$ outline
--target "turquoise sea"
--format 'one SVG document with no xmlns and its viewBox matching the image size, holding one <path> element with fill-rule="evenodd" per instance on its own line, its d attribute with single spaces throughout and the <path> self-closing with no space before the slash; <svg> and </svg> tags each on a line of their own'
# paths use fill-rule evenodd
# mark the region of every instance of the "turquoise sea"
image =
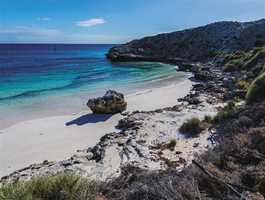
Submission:
<svg viewBox="0 0 265 200">
<path fill-rule="evenodd" d="M 106 89 L 116 89 L 128 94 L 143 88 L 159 86 L 184 78 L 185 74 L 175 71 L 174 66 L 166 64 L 146 62 L 132 63 L 112 63 L 105 58 L 105 53 L 114 45 L 75 45 L 53 44 L 0 44 L 0 112 L 8 111 L 16 109 L 16 115 L 23 115 L 23 109 L 34 110 L 38 110 L 38 106 L 44 104 L 46 111 L 49 106 L 55 102 L 56 108 L 62 106 L 61 110 L 70 111 L 71 99 L 70 97 L 77 96 L 86 100 L 92 96 L 103 94 Z M 67 109 L 61 103 L 62 99 L 68 99 Z M 4 122 L 3 115 L 0 121 Z M 52 106 L 49 107 L 54 110 Z"/>
</svg>

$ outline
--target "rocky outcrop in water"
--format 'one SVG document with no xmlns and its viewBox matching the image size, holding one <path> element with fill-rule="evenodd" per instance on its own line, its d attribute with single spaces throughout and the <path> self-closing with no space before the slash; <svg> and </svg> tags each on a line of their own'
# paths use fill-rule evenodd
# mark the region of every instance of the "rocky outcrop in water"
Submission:
<svg viewBox="0 0 265 200">
<path fill-rule="evenodd" d="M 111 114 L 120 113 L 125 110 L 126 110 L 127 106 L 127 104 L 124 98 L 124 95 L 115 91 L 111 90 L 108 90 L 103 97 L 96 98 L 90 99 L 88 100 L 87 105 L 92 111 L 93 113 L 98 114 Z"/>
<path fill-rule="evenodd" d="M 166 33 L 137 40 L 132 41 L 126 44 L 114 47 L 105 55 L 112 61 L 153 61 L 177 63 L 182 63 L 186 60 L 193 61 L 204 61 L 214 57 L 221 52 L 232 52 L 238 50 L 248 50 L 256 46 L 264 46 L 265 42 L 265 18 L 257 21 L 241 23 L 239 22 L 219 22 L 200 27 L 170 33 Z"/>
</svg>

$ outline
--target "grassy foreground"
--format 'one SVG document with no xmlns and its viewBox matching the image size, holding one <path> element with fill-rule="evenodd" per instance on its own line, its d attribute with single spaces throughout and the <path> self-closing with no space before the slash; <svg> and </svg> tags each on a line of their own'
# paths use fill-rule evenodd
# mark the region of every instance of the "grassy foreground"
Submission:
<svg viewBox="0 0 265 200">
<path fill-rule="evenodd" d="M 35 178 L 29 181 L 24 182 L 20 182 L 9 184 L 3 185 L 0 189 L 0 200 L 91 200 L 95 199 L 98 193 L 99 187 L 99 183 L 86 179 L 74 174 L 68 173 L 62 173 L 57 175 L 48 177 L 43 177 Z"/>
</svg>

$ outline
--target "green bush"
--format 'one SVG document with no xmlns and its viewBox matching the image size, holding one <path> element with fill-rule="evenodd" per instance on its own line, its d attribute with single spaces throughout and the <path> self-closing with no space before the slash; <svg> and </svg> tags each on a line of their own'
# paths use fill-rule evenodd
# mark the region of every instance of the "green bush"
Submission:
<svg viewBox="0 0 265 200">
<path fill-rule="evenodd" d="M 68 173 L 64 173 L 53 176 L 33 178 L 33 179 L 29 181 L 12 183 L 5 184 L 0 187 L 0 200 L 93 200 L 96 196 L 99 188 L 99 184 L 93 181 L 86 179 L 74 174 Z"/>
<path fill-rule="evenodd" d="M 222 122 L 227 120 L 230 119 L 232 119 L 230 118 L 234 115 L 232 115 L 232 111 L 228 111 L 224 110 L 225 111 L 219 111 L 216 116 L 215 116 L 213 121 L 216 123 Z"/>
<path fill-rule="evenodd" d="M 210 125 L 213 121 L 213 118 L 211 116 L 207 115 L 206 116 L 205 114 L 204 119 L 203 121 L 209 123 Z"/>
<path fill-rule="evenodd" d="M 265 57 L 265 48 L 255 48 L 250 52 L 252 52 L 252 56 L 245 62 L 243 67 L 245 68 L 243 69 L 249 69 L 255 67 L 257 65 L 261 64 L 263 65 Z M 260 66 L 261 69 L 264 66 Z"/>
<path fill-rule="evenodd" d="M 236 71 L 240 69 L 241 69 L 242 65 L 243 65 L 245 60 L 249 55 L 248 53 L 242 51 L 238 51 L 236 52 L 235 52 L 231 54 L 229 54 L 225 57 L 224 62 L 224 71 L 229 72 Z"/>
<path fill-rule="evenodd" d="M 224 108 L 224 110 L 229 112 L 233 110 L 234 110 L 235 106 L 235 102 L 232 100 L 230 100 L 230 102 L 229 100 Z"/>
<path fill-rule="evenodd" d="M 255 48 L 247 52 L 239 51 L 226 55 L 223 62 L 224 68 L 222 69 L 226 72 L 231 72 L 244 70 L 251 71 L 255 73 L 255 75 L 259 74 L 263 67 L 263 65 L 265 58 L 265 48 L 263 47 L 261 48 Z"/>
<path fill-rule="evenodd" d="M 194 136 L 200 133 L 203 129 L 201 126 L 201 122 L 200 119 L 193 117 L 195 118 L 192 118 L 183 123 L 179 130 L 183 133 L 191 136 Z"/>
<path fill-rule="evenodd" d="M 227 102 L 227 103 L 222 110 L 217 113 L 217 114 L 213 119 L 213 123 L 216 123 L 223 122 L 232 118 L 235 112 L 236 108 L 235 100 L 231 100 Z"/>
<path fill-rule="evenodd" d="M 249 88 L 246 96 L 246 100 L 248 104 L 254 103 L 256 102 L 260 102 L 264 100 L 265 100 L 265 72 L 264 72 L 253 81 Z"/>
<path fill-rule="evenodd" d="M 170 149 L 174 149 L 177 143 L 176 139 L 171 139 L 168 144 L 168 148 Z"/>
</svg>

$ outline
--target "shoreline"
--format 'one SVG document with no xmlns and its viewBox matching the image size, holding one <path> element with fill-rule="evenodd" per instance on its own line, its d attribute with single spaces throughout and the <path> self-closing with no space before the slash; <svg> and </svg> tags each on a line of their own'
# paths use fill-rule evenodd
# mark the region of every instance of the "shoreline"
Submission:
<svg viewBox="0 0 265 200">
<path fill-rule="evenodd" d="M 176 72 L 176 75 L 169 75 L 162 78 L 132 84 L 125 87 L 111 87 L 92 92 L 81 91 L 77 92 L 79 93 L 60 96 L 47 96 L 47 99 L 43 99 L 38 102 L 34 102 L 27 105 L 9 105 L 6 107 L 0 107 L 0 111 L 4 117 L 0 118 L 0 131 L 8 128 L 16 124 L 27 121 L 44 118 L 56 116 L 60 116 L 76 114 L 88 109 L 86 105 L 86 101 L 90 98 L 101 96 L 109 89 L 113 89 L 118 91 L 122 93 L 126 96 L 133 96 L 139 93 L 144 93 L 148 90 L 159 89 L 157 88 L 166 87 L 178 84 L 185 81 L 191 77 L 191 73 L 185 72 Z"/>
<path fill-rule="evenodd" d="M 111 116 L 99 116 L 91 115 L 88 110 L 75 114 L 49 117 L 21 122 L 0 131 L 0 141 L 4 151 L 0 151 L 0 158 L 3 162 L 0 169 L 0 177 L 4 176 L 14 171 L 34 163 L 39 163 L 45 160 L 50 160 L 57 161 L 65 159 L 76 153 L 75 151 L 96 145 L 101 137 L 111 132 L 118 131 L 115 127 L 123 117 L 119 114 Z M 183 81 L 163 87 L 150 89 L 126 96 L 128 107 L 127 111 L 131 112 L 136 110 L 147 111 L 173 106 L 178 104 L 177 99 L 186 96 L 190 91 L 192 87 L 192 82 L 188 79 Z"/>
</svg>

